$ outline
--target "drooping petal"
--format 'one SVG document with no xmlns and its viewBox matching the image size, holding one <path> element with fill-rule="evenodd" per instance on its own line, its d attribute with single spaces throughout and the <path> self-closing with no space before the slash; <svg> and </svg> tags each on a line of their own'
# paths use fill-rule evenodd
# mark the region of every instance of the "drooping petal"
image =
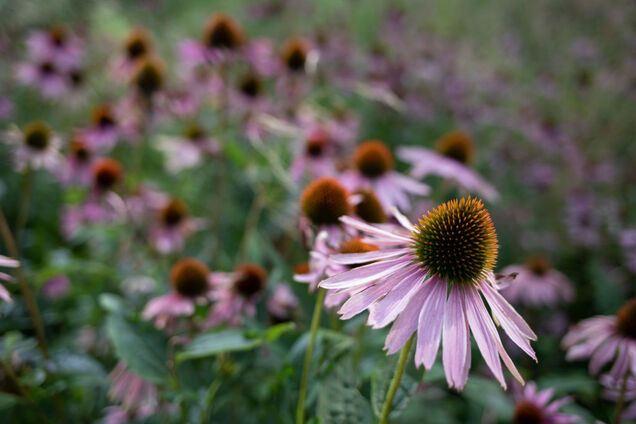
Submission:
<svg viewBox="0 0 636 424">
<path fill-rule="evenodd" d="M 416 348 L 415 361 L 416 365 L 423 364 L 426 370 L 431 370 L 436 357 L 441 340 L 442 330 L 445 315 L 444 310 L 446 303 L 447 283 L 436 278 L 432 278 L 423 284 L 427 287 L 431 288 L 429 294 L 423 303 L 418 319 L 418 336 Z"/>
<path fill-rule="evenodd" d="M 463 388 L 467 380 L 471 361 L 470 342 L 466 317 L 464 311 L 463 301 L 457 287 L 453 286 L 450 291 L 445 308 L 443 328 L 443 363 L 447 381 L 450 387 L 459 389 Z"/>
</svg>

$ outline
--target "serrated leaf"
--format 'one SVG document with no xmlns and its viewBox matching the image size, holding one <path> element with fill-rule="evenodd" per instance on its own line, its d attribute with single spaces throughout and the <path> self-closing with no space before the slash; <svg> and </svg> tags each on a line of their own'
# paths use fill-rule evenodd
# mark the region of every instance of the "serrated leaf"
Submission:
<svg viewBox="0 0 636 424">
<path fill-rule="evenodd" d="M 364 424 L 372 422 L 372 412 L 368 401 L 358 390 L 355 383 L 355 376 L 350 367 L 345 365 L 341 365 L 334 371 L 334 375 L 328 379 L 322 386 L 318 397 L 317 414 L 321 424 Z"/>
<path fill-rule="evenodd" d="M 163 382 L 168 376 L 167 358 L 168 359 L 166 336 L 147 323 L 134 323 L 120 316 L 110 315 L 107 319 L 106 330 L 114 346 L 118 357 L 126 363 L 130 370 L 144 379 L 157 383 Z"/>
<path fill-rule="evenodd" d="M 387 392 L 395 371 L 396 361 L 393 357 L 386 365 L 382 367 L 373 374 L 371 378 L 371 403 L 373 411 L 376 417 L 380 417 L 382 408 L 386 397 Z M 404 409 L 415 392 L 417 387 L 417 381 L 405 373 L 402 378 L 397 392 L 395 396 L 391 410 L 391 416 L 396 417 Z"/>
</svg>

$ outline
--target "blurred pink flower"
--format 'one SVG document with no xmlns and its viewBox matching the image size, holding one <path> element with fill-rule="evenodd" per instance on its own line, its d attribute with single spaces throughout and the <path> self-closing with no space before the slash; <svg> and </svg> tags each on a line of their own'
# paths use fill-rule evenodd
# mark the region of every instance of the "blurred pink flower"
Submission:
<svg viewBox="0 0 636 424">
<path fill-rule="evenodd" d="M 197 302 L 205 302 L 211 294 L 212 284 L 212 275 L 205 264 L 193 258 L 185 258 L 174 264 L 170 274 L 171 292 L 155 298 L 148 302 L 142 313 L 144 320 L 152 320 L 158 328 L 166 328 L 173 324 L 175 318 L 193 315 Z"/>
<path fill-rule="evenodd" d="M 4 135 L 4 140 L 10 147 L 12 151 L 14 164 L 17 171 L 22 172 L 28 169 L 44 169 L 52 172 L 56 171 L 62 158 L 59 151 L 61 143 L 60 139 L 47 124 L 39 121 L 35 121 L 26 125 L 21 129 L 15 126 L 8 130 Z"/>
<path fill-rule="evenodd" d="M 294 315 L 299 305 L 298 299 L 297 298 L 287 283 L 279 283 L 274 289 L 267 302 L 267 311 L 271 321 L 274 323 L 280 323 L 293 320 Z"/>
<path fill-rule="evenodd" d="M 79 38 L 69 32 L 65 27 L 51 27 L 48 31 L 34 31 L 29 34 L 26 42 L 28 55 L 31 60 L 40 62 L 45 61 L 49 61 L 61 70 L 66 71 L 76 68 L 81 65 L 84 54 L 83 44 Z"/>
<path fill-rule="evenodd" d="M 617 379 L 608 374 L 600 376 L 600 384 L 604 387 L 603 396 L 611 401 L 616 402 L 621 398 L 621 393 L 623 390 L 623 385 L 625 385 L 623 399 L 627 405 L 623 411 L 620 417 L 615 417 L 616 420 L 632 420 L 636 419 L 636 377 L 632 375 L 628 375 L 622 378 Z"/>
<path fill-rule="evenodd" d="M 332 140 L 327 132 L 320 128 L 316 128 L 304 135 L 304 139 L 298 140 L 295 144 L 295 152 L 293 161 L 289 172 L 293 181 L 300 181 L 305 177 L 312 179 L 324 176 L 332 176 L 336 174 L 335 159 L 336 150 Z"/>
<path fill-rule="evenodd" d="M 212 287 L 211 298 L 214 302 L 207 319 L 205 326 L 209 328 L 224 324 L 235 326 L 240 324 L 244 315 L 252 318 L 256 312 L 256 304 L 267 283 L 267 273 L 265 269 L 255 264 L 245 263 L 237 267 L 235 271 L 230 273 L 214 272 L 211 278 Z"/>
<path fill-rule="evenodd" d="M 554 306 L 562 302 L 568 302 L 572 300 L 574 296 L 574 291 L 571 282 L 560 272 L 552 268 L 550 262 L 546 257 L 540 255 L 529 257 L 524 265 L 513 265 L 503 268 L 501 274 L 517 274 L 513 281 L 510 282 L 508 286 L 502 288 L 502 293 L 507 300 L 514 304 L 524 304 L 528 306 Z"/>
<path fill-rule="evenodd" d="M 69 278 L 65 275 L 61 274 L 53 277 L 47 280 L 44 284 L 41 290 L 44 296 L 52 300 L 58 299 L 65 296 L 69 293 L 70 289 L 70 282 Z"/>
<path fill-rule="evenodd" d="M 19 265 L 19 261 L 2 255 L 0 255 L 0 267 L 11 268 L 17 268 Z M 1 283 L 0 286 L 0 298 L 6 302 L 13 302 L 8 291 Z M 14 280 L 10 275 L 0 271 L 0 281 L 9 282 Z"/>
<path fill-rule="evenodd" d="M 178 199 L 171 199 L 162 205 L 161 209 L 156 212 L 157 216 L 150 230 L 150 239 L 153 246 L 158 252 L 164 254 L 173 253 L 182 250 L 184 246 L 186 237 L 201 227 L 201 221 L 188 216 L 188 210 L 186 204 L 182 201 Z"/>
<path fill-rule="evenodd" d="M 121 409 L 114 409 L 109 411 L 107 419 L 114 423 L 119 423 L 118 419 L 122 419 L 125 412 L 127 418 L 131 416 L 140 419 L 145 418 L 155 413 L 158 407 L 158 398 L 157 389 L 155 385 L 131 372 L 123 361 L 119 361 L 110 374 L 111 386 L 107 396 L 113 401 L 121 405 Z"/>
<path fill-rule="evenodd" d="M 65 158 L 65 163 L 57 169 L 58 177 L 63 184 L 67 185 L 76 184 L 84 186 L 89 186 L 91 182 L 93 166 L 95 161 L 95 153 L 90 149 L 82 135 L 78 133 L 71 138 L 68 151 Z"/>
<path fill-rule="evenodd" d="M 166 159 L 165 164 L 167 170 L 172 174 L 176 174 L 186 169 L 190 169 L 203 163 L 205 158 L 218 154 L 220 151 L 220 146 L 218 142 L 208 134 L 206 130 L 196 123 L 192 123 L 185 130 L 181 136 L 159 136 L 157 142 L 157 147 L 164 155 Z"/>
<path fill-rule="evenodd" d="M 569 397 L 566 397 L 554 400 L 552 400 L 554 393 L 553 389 L 538 390 L 535 382 L 528 382 L 519 395 L 516 396 L 516 404 L 512 422 L 516 424 L 534 423 L 551 424 L 569 424 L 581 422 L 580 418 L 574 415 L 561 413 L 559 409 L 573 400 Z"/>
<path fill-rule="evenodd" d="M 403 146 L 398 149 L 397 154 L 400 159 L 413 165 L 410 173 L 415 179 L 420 179 L 428 175 L 436 175 L 452 181 L 470 193 L 476 194 L 490 201 L 496 200 L 498 192 L 476 172 L 468 166 L 471 162 L 474 148 L 472 139 L 467 135 L 461 132 L 452 132 L 439 139 L 437 152 L 423 147 Z"/>
<path fill-rule="evenodd" d="M 393 156 L 385 144 L 377 140 L 369 140 L 358 146 L 353 160 L 354 168 L 343 173 L 340 178 L 344 186 L 351 191 L 364 189 L 373 190 L 387 211 L 394 207 L 407 211 L 412 207 L 408 195 L 424 196 L 429 194 L 430 188 L 425 184 L 395 171 Z"/>
<path fill-rule="evenodd" d="M 631 299 L 619 309 L 616 315 L 610 316 L 597 316 L 583 320 L 572 328 L 563 339 L 562 344 L 567 351 L 566 359 L 570 361 L 590 358 L 589 367 L 590 373 L 596 375 L 608 364 L 613 364 L 609 373 L 613 378 L 620 379 L 627 373 L 636 374 L 636 299 Z"/>
<path fill-rule="evenodd" d="M 453 388 L 462 389 L 467 381 L 471 360 L 469 328 L 474 337 L 486 363 L 502 387 L 506 387 L 500 358 L 516 379 L 524 382 L 505 349 L 495 326 L 496 321 L 516 345 L 536 361 L 536 356 L 529 342 L 536 339 L 536 335 L 508 302 L 497 292 L 495 277 L 492 271 L 496 261 L 498 242 L 490 215 L 479 200 L 469 198 L 447 202 L 423 216 L 418 224 L 412 225 L 405 216 L 396 213 L 396 218 L 404 228 L 391 231 L 378 226 L 373 226 L 351 217 L 341 217 L 342 222 L 362 232 L 362 241 L 378 246 L 380 250 L 359 254 L 341 254 L 332 256 L 332 261 L 345 265 L 370 263 L 333 276 L 318 284 L 325 289 L 347 291 L 350 297 L 338 311 L 343 319 L 348 319 L 365 310 L 369 311 L 368 324 L 375 328 L 382 328 L 394 322 L 385 342 L 387 353 L 392 354 L 400 350 L 413 334 L 417 333 L 415 363 L 431 370 L 441 343 L 443 344 L 443 361 L 447 382 Z M 490 310 L 484 305 L 485 298 Z"/>
</svg>

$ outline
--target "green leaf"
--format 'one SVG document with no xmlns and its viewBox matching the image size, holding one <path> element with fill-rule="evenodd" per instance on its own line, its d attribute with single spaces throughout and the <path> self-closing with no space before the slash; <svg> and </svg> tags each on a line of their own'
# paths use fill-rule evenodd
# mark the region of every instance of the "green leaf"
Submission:
<svg viewBox="0 0 636 424">
<path fill-rule="evenodd" d="M 229 329 L 202 334 L 198 336 L 189 344 L 185 348 L 182 352 L 178 353 L 176 357 L 178 361 L 181 361 L 212 356 L 220 353 L 242 351 L 253 349 L 261 345 L 262 339 L 255 337 L 248 337 L 245 332 L 237 329 Z"/>
<path fill-rule="evenodd" d="M 499 417 L 512 417 L 513 407 L 510 399 L 499 385 L 499 384 L 491 380 L 479 377 L 471 377 L 466 385 L 464 392 L 464 396 L 472 402 L 476 404 L 480 405 L 489 410 L 495 411 Z"/>
<path fill-rule="evenodd" d="M 375 372 L 371 378 L 371 403 L 374 414 L 379 418 L 381 414 L 382 407 L 395 370 L 397 360 L 395 359 L 387 361 L 386 365 Z M 400 385 L 393 401 L 391 412 L 391 417 L 397 417 L 402 410 L 404 409 L 415 392 L 417 387 L 417 381 L 405 373 L 402 378 Z"/>
<path fill-rule="evenodd" d="M 6 409 L 11 407 L 18 403 L 19 399 L 19 397 L 8 393 L 0 392 L 0 410 Z"/>
<path fill-rule="evenodd" d="M 109 293 L 103 293 L 98 297 L 98 301 L 101 307 L 106 311 L 112 313 L 122 313 L 125 309 L 123 302 L 123 299 L 119 296 Z"/>
<path fill-rule="evenodd" d="M 124 361 L 132 372 L 147 380 L 157 383 L 163 382 L 168 376 L 167 358 L 168 359 L 166 336 L 147 323 L 132 322 L 118 315 L 110 315 L 107 319 L 106 330 L 114 346 L 118 357 Z"/>
<path fill-rule="evenodd" d="M 176 356 L 177 361 L 182 361 L 207 357 L 227 352 L 247 351 L 258 347 L 265 343 L 271 343 L 287 332 L 293 330 L 296 326 L 292 323 L 283 323 L 269 327 L 266 331 L 253 330 L 227 329 L 210 332 L 199 335 L 186 346 L 183 351 L 179 352 Z"/>
<path fill-rule="evenodd" d="M 372 422 L 372 413 L 368 400 L 361 395 L 356 386 L 355 375 L 352 371 L 350 366 L 343 364 L 336 369 L 333 376 L 327 379 L 325 383 L 321 388 L 318 398 L 317 415 L 320 420 L 321 424 L 360 424 Z"/>
</svg>

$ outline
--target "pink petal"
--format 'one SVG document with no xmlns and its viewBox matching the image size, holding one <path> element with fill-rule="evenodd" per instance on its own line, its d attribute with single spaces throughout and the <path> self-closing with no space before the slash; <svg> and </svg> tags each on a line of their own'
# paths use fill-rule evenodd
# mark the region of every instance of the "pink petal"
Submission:
<svg viewBox="0 0 636 424">
<path fill-rule="evenodd" d="M 431 370 L 436 357 L 441 340 L 443 321 L 445 315 L 444 310 L 446 303 L 447 283 L 434 278 L 423 284 L 431 289 L 430 293 L 423 303 L 421 311 L 418 318 L 418 337 L 416 349 L 415 360 L 416 365 L 423 364 L 426 370 Z"/>
</svg>

